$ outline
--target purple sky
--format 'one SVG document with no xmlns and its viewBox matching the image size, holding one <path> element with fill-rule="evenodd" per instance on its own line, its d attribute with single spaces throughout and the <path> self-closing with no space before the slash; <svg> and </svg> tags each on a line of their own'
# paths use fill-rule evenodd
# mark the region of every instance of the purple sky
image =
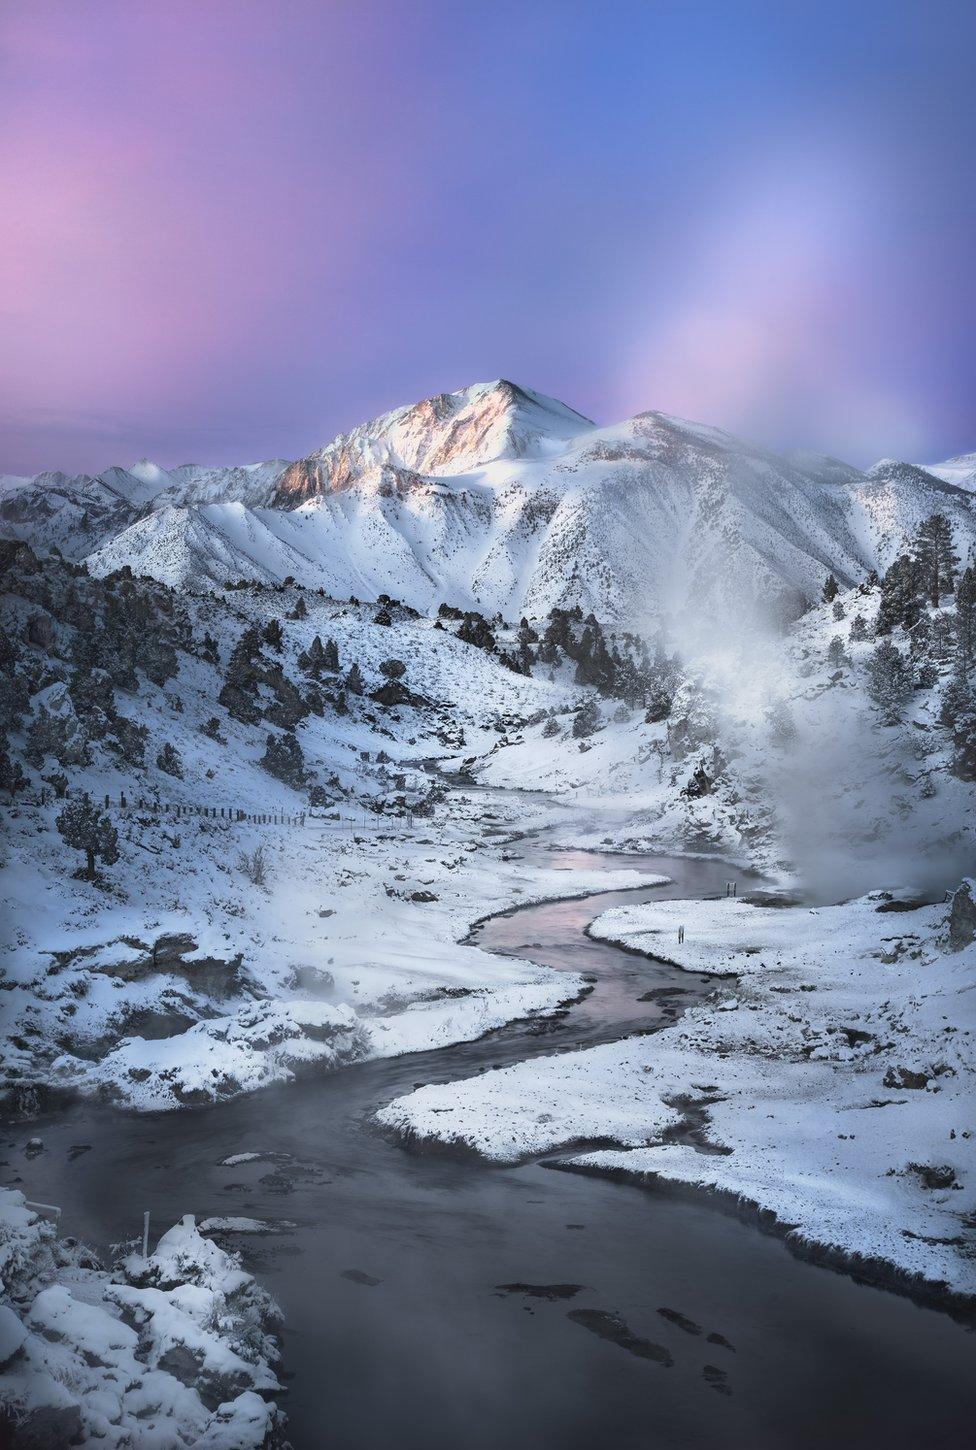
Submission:
<svg viewBox="0 0 976 1450">
<path fill-rule="evenodd" d="M 927 460 L 976 447 L 976 255 L 976 4 L 783 3 L 452 0 L 6 0 L 0 12 L 0 314 L 0 471 L 93 470 L 148 454 L 165 464 L 297 456 L 388 407 L 501 374 L 553 395 L 604 422 L 653 406 L 728 427 L 775 446 L 824 448 L 863 464 L 885 453 Z"/>
</svg>

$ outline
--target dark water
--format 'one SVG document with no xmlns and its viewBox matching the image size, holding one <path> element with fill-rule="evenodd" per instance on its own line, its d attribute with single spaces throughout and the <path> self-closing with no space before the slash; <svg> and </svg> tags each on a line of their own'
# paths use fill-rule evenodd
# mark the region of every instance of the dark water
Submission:
<svg viewBox="0 0 976 1450">
<path fill-rule="evenodd" d="M 7 1158 L 31 1197 L 64 1205 L 64 1229 L 101 1245 L 138 1232 L 147 1207 L 157 1234 L 185 1211 L 287 1220 L 295 1226 L 272 1238 L 242 1241 L 246 1260 L 278 1297 L 286 1314 L 285 1365 L 293 1375 L 285 1402 L 296 1450 L 390 1447 L 419 1450 L 617 1447 L 944 1447 L 970 1444 L 976 1409 L 973 1336 L 944 1315 L 795 1259 L 781 1242 L 706 1204 L 549 1169 L 541 1163 L 506 1169 L 409 1153 L 367 1126 L 373 1110 L 416 1083 L 465 1076 L 525 1057 L 654 1027 L 685 995 L 637 999 L 655 989 L 703 990 L 698 980 L 583 937 L 582 927 L 615 901 L 721 893 L 730 869 L 712 862 L 576 857 L 563 864 L 640 865 L 675 877 L 671 887 L 536 907 L 493 920 L 475 932 L 480 945 L 598 975 L 594 992 L 549 1030 L 514 1025 L 479 1043 L 358 1067 L 211 1109 L 147 1118 L 81 1106 L 18 1132 Z M 248 1150 L 274 1150 L 273 1160 L 221 1169 L 220 1158 Z M 34 1131 L 44 1138 L 45 1152 L 27 1161 L 21 1144 Z M 546 1296 L 498 1285 L 565 1286 Z M 69 1159 L 71 1144 L 92 1149 Z"/>
</svg>

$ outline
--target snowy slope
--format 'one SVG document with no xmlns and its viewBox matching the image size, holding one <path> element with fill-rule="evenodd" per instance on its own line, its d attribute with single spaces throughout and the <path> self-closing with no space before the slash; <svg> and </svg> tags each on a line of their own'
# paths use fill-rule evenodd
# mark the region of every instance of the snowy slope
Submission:
<svg viewBox="0 0 976 1450">
<path fill-rule="evenodd" d="M 912 464 L 886 458 L 875 464 L 851 490 L 851 523 L 865 550 L 875 555 L 879 569 L 883 569 L 904 550 L 906 542 L 915 532 L 922 520 L 936 512 L 944 513 L 953 526 L 957 551 L 964 560 L 976 545 L 976 495 L 954 483 Z"/>
<path fill-rule="evenodd" d="M 599 430 L 560 405 L 503 382 L 465 390 L 381 417 L 286 471 L 277 492 L 278 504 L 301 500 L 298 507 L 248 510 L 223 502 L 200 509 L 158 510 L 95 552 L 90 567 L 102 574 L 124 565 L 174 584 L 208 587 L 236 578 L 279 580 L 287 575 L 338 596 L 374 598 L 383 591 L 426 610 L 443 601 L 515 617 L 578 603 L 602 616 L 641 619 L 656 611 L 681 609 L 691 602 L 721 611 L 750 599 L 769 604 L 815 598 L 827 571 L 850 583 L 873 566 L 848 518 L 848 499 L 805 468 L 727 434 L 652 412 Z"/>
<path fill-rule="evenodd" d="M 0 536 L 23 540 L 42 553 L 56 547 L 68 558 L 79 560 L 127 528 L 138 517 L 137 510 L 113 476 L 125 470 L 110 470 L 105 479 L 84 475 L 70 476 L 60 472 L 44 472 L 32 477 L 0 476 Z"/>
<path fill-rule="evenodd" d="M 976 543 L 976 493 L 956 482 L 973 458 L 956 458 L 935 472 L 888 459 L 864 473 L 832 457 L 808 453 L 783 457 L 722 431 L 651 411 L 614 426 L 599 428 L 563 404 L 500 379 L 431 398 L 365 423 L 294 464 L 278 460 L 228 469 L 186 464 L 168 471 L 146 460 L 93 478 L 52 475 L 5 481 L 0 496 L 0 532 L 86 559 L 102 575 L 125 565 L 171 584 L 207 589 L 241 579 L 276 583 L 288 577 L 337 597 L 393 595 L 426 612 L 444 600 L 460 607 L 540 619 L 556 604 L 642 624 L 661 612 L 727 617 L 754 604 L 790 615 L 815 598 L 828 571 L 846 586 L 888 566 L 926 516 L 939 509 L 952 520 L 961 556 Z"/>
<path fill-rule="evenodd" d="M 338 437 L 322 449 L 293 464 L 281 480 L 277 502 L 286 506 L 326 490 L 346 487 L 383 464 L 433 476 L 464 474 L 494 460 L 546 455 L 593 425 L 589 420 L 560 403 L 503 379 L 433 397 L 395 410 Z"/>
<path fill-rule="evenodd" d="M 21 539 L 43 553 L 57 546 L 67 557 L 78 561 L 114 538 L 150 510 L 201 505 L 217 501 L 240 502 L 253 508 L 269 503 L 288 462 L 277 460 L 235 467 L 212 467 L 186 463 L 170 470 L 144 459 L 129 468 L 114 466 L 97 476 L 44 472 L 31 477 L 0 475 L 0 537 Z"/>
<path fill-rule="evenodd" d="M 923 465 L 927 472 L 960 488 L 976 492 L 976 452 L 971 452 L 951 458 L 940 463 Z"/>
</svg>

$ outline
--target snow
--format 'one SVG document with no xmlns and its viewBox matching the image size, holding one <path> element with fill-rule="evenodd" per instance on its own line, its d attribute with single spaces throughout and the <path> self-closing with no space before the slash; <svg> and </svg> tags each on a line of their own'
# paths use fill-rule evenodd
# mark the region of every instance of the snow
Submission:
<svg viewBox="0 0 976 1450">
<path fill-rule="evenodd" d="M 973 1294 L 973 949 L 947 951 L 945 906 L 880 911 L 956 884 L 970 868 L 975 785 L 955 778 L 939 710 L 949 659 L 913 695 L 898 726 L 883 726 L 865 688 L 871 641 L 851 634 L 858 613 L 871 631 L 879 593 L 857 582 L 903 549 L 906 534 L 937 507 L 952 519 L 960 554 L 976 540 L 966 457 L 929 469 L 886 459 L 866 474 L 816 454 L 785 459 L 720 431 L 653 412 L 604 429 L 543 396 L 500 380 L 395 410 L 305 458 L 226 469 L 141 463 L 92 478 L 45 475 L 0 485 L 0 532 L 85 558 L 99 576 L 126 565 L 179 587 L 197 639 L 213 634 L 223 665 L 182 652 L 174 680 L 118 694 L 121 712 L 149 732 L 145 766 L 130 767 L 102 741 L 71 782 L 112 801 L 122 857 L 99 884 L 75 879 L 54 824 L 60 805 L 19 798 L 5 809 L 3 1088 L 11 1105 L 30 1112 L 53 1089 L 93 1096 L 135 1111 L 178 1111 L 372 1058 L 439 1049 L 557 1009 L 585 986 L 580 976 L 483 950 L 466 939 L 476 920 L 527 903 L 665 881 L 644 871 L 595 871 L 572 848 L 714 854 L 809 895 L 809 907 L 774 907 L 737 898 L 614 907 L 591 924 L 592 935 L 714 979 L 714 994 L 664 1031 L 421 1089 L 382 1108 L 381 1121 L 410 1137 L 451 1142 L 505 1163 L 544 1153 L 567 1165 L 730 1195 L 770 1212 L 795 1240 Z M 131 1259 L 110 1275 L 68 1255 L 16 1194 L 0 1194 L 0 1344 L 16 1367 L 18 1405 L 56 1410 L 66 1439 L 78 1429 L 114 1444 L 131 1421 L 148 1444 L 258 1445 L 278 1430 L 273 1344 L 248 1357 L 215 1328 L 240 1294 L 264 1325 L 270 1311 L 237 1262 L 186 1222 L 163 1237 L 148 1269 Z M 442 602 L 534 618 L 576 602 L 605 621 L 660 622 L 682 658 L 670 716 L 660 721 L 601 699 L 599 729 L 580 742 L 571 717 L 587 697 L 567 664 L 527 677 L 396 604 L 385 627 L 368 601 L 385 592 L 423 611 Z M 360 665 L 367 695 L 303 721 L 298 731 L 308 767 L 331 801 L 299 827 L 232 820 L 233 812 L 292 818 L 308 800 L 260 769 L 269 724 L 244 725 L 219 712 L 222 743 L 200 730 L 216 712 L 223 667 L 244 626 L 282 622 L 287 673 L 316 635 L 335 640 L 344 669 Z M 827 571 L 843 583 L 836 605 L 810 607 L 785 636 L 760 628 L 752 604 L 816 599 Z M 58 641 L 39 666 L 31 706 L 74 713 Z M 387 709 L 370 699 L 388 659 L 402 659 L 416 704 Z M 557 870 L 511 848 L 537 831 L 565 849 Z M 208 1235 L 260 1234 L 287 1226 L 244 1217 L 206 1220 Z M 238 862 L 261 844 L 269 858 L 267 887 L 253 886 Z M 19 639 L 36 604 L 11 596 L 3 613 Z M 153 764 L 165 742 L 182 756 L 182 779 Z M 258 1135 L 227 1167 L 275 1155 Z M 699 767 L 713 778 L 706 794 L 688 790 Z M 777 738 L 776 712 L 789 714 L 794 738 Z M 238 578 L 265 581 L 264 589 L 224 589 Z M 191 1358 L 192 1384 L 169 1371 Z"/>
<path fill-rule="evenodd" d="M 433 399 L 367 423 L 284 472 L 273 508 L 243 508 L 244 493 L 225 492 L 220 502 L 160 493 L 156 511 L 136 521 L 89 557 L 93 569 L 104 574 L 125 564 L 171 583 L 206 589 L 232 578 L 279 580 L 287 576 L 335 595 L 374 598 L 384 591 L 426 611 L 445 599 L 459 606 L 540 618 L 554 605 L 581 604 L 604 618 L 644 619 L 650 609 L 678 609 L 691 600 L 721 609 L 742 595 L 769 603 L 786 589 L 814 599 L 828 567 L 847 582 L 864 575 L 876 559 L 859 537 L 852 502 L 799 466 L 728 434 L 655 413 L 600 429 L 560 405 L 507 383 L 492 383 Z"/>
<path fill-rule="evenodd" d="M 960 488 L 976 491 L 976 451 L 952 457 L 940 463 L 923 465 L 927 472 L 943 480 Z"/>
<path fill-rule="evenodd" d="M 426 1086 L 380 1110 L 379 1121 L 411 1137 L 463 1145 L 501 1163 L 559 1151 L 561 1164 L 718 1190 L 770 1213 L 796 1241 L 884 1265 L 895 1273 L 940 1284 L 959 1295 L 976 1295 L 973 1212 L 976 1201 L 976 1145 L 972 1124 L 976 1095 L 976 948 L 947 952 L 945 905 L 891 913 L 875 894 L 837 907 L 764 909 L 736 901 L 658 903 L 610 911 L 593 923 L 593 934 L 644 950 L 671 929 L 678 909 L 688 924 L 682 966 L 738 976 L 660 1033 L 526 1063 L 462 1082 Z M 704 1115 L 709 1152 L 694 1141 L 673 1141 L 690 1107 Z M 588 1139 L 615 1145 L 575 1154 L 572 1146 Z"/>
<path fill-rule="evenodd" d="M 274 1332 L 280 1316 L 272 1300 L 240 1266 L 240 1260 L 201 1235 L 189 1215 L 168 1231 L 147 1260 L 134 1253 L 108 1273 L 84 1251 L 55 1241 L 52 1228 L 27 1209 L 21 1193 L 0 1188 L 0 1330 L 0 1405 L 27 1443 L 33 1435 L 43 1442 L 174 1447 L 207 1445 L 225 1450 L 260 1450 L 278 1437 L 283 1420 L 274 1400 L 281 1388 L 272 1367 L 278 1355 Z"/>
</svg>

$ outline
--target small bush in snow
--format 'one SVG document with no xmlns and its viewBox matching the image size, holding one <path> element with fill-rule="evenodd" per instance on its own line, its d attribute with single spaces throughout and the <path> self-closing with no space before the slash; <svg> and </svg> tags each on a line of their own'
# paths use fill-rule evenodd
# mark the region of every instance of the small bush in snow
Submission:
<svg viewBox="0 0 976 1450">
<path fill-rule="evenodd" d="M 157 767 L 161 770 L 177 779 L 183 779 L 183 771 L 181 758 L 179 754 L 170 742 L 166 742 L 158 753 L 156 760 Z"/>
<path fill-rule="evenodd" d="M 292 731 L 279 735 L 271 735 L 267 737 L 265 753 L 260 762 L 263 768 L 275 778 L 296 789 L 300 789 L 304 785 L 306 777 L 304 757 L 299 741 Z"/>
<path fill-rule="evenodd" d="M 266 886 L 268 863 L 264 844 L 260 844 L 251 852 L 242 851 L 238 857 L 238 868 L 247 879 L 255 886 Z"/>
</svg>

